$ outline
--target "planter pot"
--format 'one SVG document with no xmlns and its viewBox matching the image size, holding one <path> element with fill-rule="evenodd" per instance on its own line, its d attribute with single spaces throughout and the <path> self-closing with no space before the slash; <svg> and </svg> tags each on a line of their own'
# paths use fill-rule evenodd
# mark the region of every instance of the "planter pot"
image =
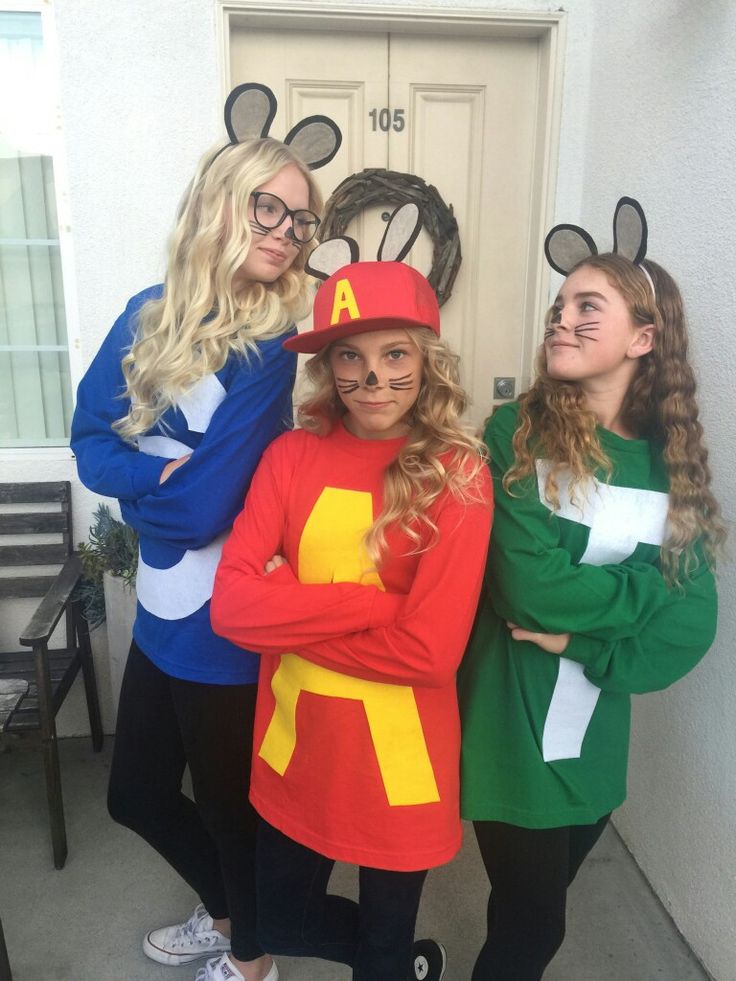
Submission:
<svg viewBox="0 0 736 981">
<path fill-rule="evenodd" d="M 116 717 L 122 679 L 132 638 L 132 628 L 136 613 L 136 594 L 134 589 L 128 586 L 124 580 L 105 571 L 103 579 L 106 613 L 112 704 L 113 712 Z"/>
</svg>

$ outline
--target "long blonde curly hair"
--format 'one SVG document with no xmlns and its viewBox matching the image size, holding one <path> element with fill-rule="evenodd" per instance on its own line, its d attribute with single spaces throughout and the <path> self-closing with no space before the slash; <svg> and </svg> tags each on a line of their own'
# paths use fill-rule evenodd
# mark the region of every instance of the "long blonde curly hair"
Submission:
<svg viewBox="0 0 736 981">
<path fill-rule="evenodd" d="M 237 275 L 250 249 L 252 234 L 247 216 L 251 193 L 271 179 L 286 165 L 296 165 L 309 185 L 309 209 L 320 214 L 324 203 L 310 171 L 287 145 L 266 137 L 212 148 L 203 157 L 181 201 L 171 239 L 163 296 L 147 302 L 140 310 L 134 342 L 121 363 L 127 387 L 123 395 L 131 401 L 127 414 L 113 425 L 128 442 L 151 428 L 166 410 L 203 377 L 222 368 L 231 352 L 256 357 L 256 342 L 279 336 L 295 321 L 307 315 L 310 304 L 310 280 L 303 268 L 313 243 L 301 247 L 291 267 L 273 283 L 238 283 Z"/>
<path fill-rule="evenodd" d="M 645 265 L 656 292 L 656 302 L 645 274 L 627 259 L 610 252 L 581 260 L 572 271 L 587 266 L 601 271 L 625 300 L 635 325 L 655 324 L 654 349 L 640 359 L 622 406 L 622 419 L 632 433 L 660 444 L 669 478 L 668 535 L 662 547 L 662 571 L 669 584 L 675 584 L 695 565 L 694 543 L 701 540 L 708 562 L 713 563 L 727 535 L 718 504 L 710 489 L 711 477 L 695 393 L 696 383 L 688 358 L 688 339 L 683 303 L 677 284 L 662 267 L 648 259 Z M 572 493 L 599 470 L 610 480 L 614 466 L 598 440 L 596 415 L 586 408 L 584 392 L 576 382 L 553 379 L 547 374 L 544 348 L 538 354 L 536 379 L 530 390 L 519 398 L 519 422 L 512 441 L 516 460 L 504 476 L 503 487 L 511 494 L 516 483 L 533 472 L 535 457 L 542 456 L 552 462 L 544 491 L 554 508 L 559 507 L 558 475 L 562 469 L 569 470 Z M 550 323 L 554 308 L 547 313 L 546 326 Z"/>
<path fill-rule="evenodd" d="M 414 552 L 424 552 L 438 541 L 438 530 L 429 513 L 431 506 L 446 489 L 462 502 L 480 501 L 476 477 L 486 461 L 487 451 L 483 443 L 470 432 L 460 419 L 468 404 L 467 396 L 459 381 L 459 359 L 437 335 L 427 328 L 408 328 L 407 333 L 423 356 L 423 371 L 419 394 L 407 421 L 410 427 L 406 442 L 385 471 L 382 510 L 365 536 L 364 544 L 371 560 L 377 568 L 387 551 L 386 530 L 393 525 L 414 543 Z M 335 387 L 328 346 L 305 363 L 305 372 L 312 391 L 298 407 L 297 418 L 301 428 L 325 436 L 345 414 L 346 410 Z M 429 532 L 428 544 L 421 544 Z"/>
</svg>

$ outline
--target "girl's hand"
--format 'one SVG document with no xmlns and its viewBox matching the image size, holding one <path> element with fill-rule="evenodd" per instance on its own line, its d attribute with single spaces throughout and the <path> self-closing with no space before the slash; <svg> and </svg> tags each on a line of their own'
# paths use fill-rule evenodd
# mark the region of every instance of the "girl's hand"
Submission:
<svg viewBox="0 0 736 981">
<path fill-rule="evenodd" d="M 286 563 L 286 559 L 283 556 L 276 554 L 269 559 L 264 568 L 264 574 L 267 575 Z"/>
<path fill-rule="evenodd" d="M 176 469 L 185 464 L 191 458 L 191 453 L 174 460 L 172 460 L 166 464 L 160 475 L 159 482 L 160 485 L 164 483 Z"/>
<path fill-rule="evenodd" d="M 561 655 L 567 647 L 571 638 L 571 633 L 555 634 L 550 634 L 526 630 L 511 622 L 507 621 L 513 639 L 519 641 L 528 641 L 535 644 L 547 652 L 553 654 Z"/>
</svg>

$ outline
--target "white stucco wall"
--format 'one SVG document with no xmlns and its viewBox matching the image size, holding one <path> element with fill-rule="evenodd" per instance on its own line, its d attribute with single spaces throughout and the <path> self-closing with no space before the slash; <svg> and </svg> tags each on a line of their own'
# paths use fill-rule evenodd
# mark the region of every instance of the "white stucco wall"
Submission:
<svg viewBox="0 0 736 981">
<path fill-rule="evenodd" d="M 221 135 L 221 86 L 215 37 L 215 5 L 207 0 L 130 0 L 109 5 L 91 0 L 55 0 L 54 5 L 60 76 L 61 105 L 74 253 L 77 308 L 69 332 L 79 335 L 82 364 L 86 366 L 129 296 L 160 278 L 165 268 L 165 245 L 177 203 L 201 153 Z M 68 450 L 3 451 L 3 480 L 76 479 L 74 463 Z M 84 537 L 96 499 L 77 484 L 74 488 L 77 535 Z"/>
<path fill-rule="evenodd" d="M 698 372 L 700 403 L 718 495 L 731 522 L 736 498 L 736 450 L 733 437 L 733 366 L 736 359 L 736 333 L 733 329 L 736 258 L 736 50 L 736 6 L 729 0 L 712 0 L 704 4 L 625 0 L 616 4 L 595 3 L 583 200 L 583 224 L 609 242 L 612 209 L 620 192 L 644 201 L 650 225 L 650 256 L 665 265 L 680 284 L 688 310 L 694 363 Z M 736 567 L 723 562 L 718 580 L 721 603 L 718 638 L 710 654 L 694 672 L 667 692 L 635 698 L 628 802 L 615 818 L 617 825 L 642 868 L 692 947 L 718 981 L 736 980 L 736 712 L 733 701 L 736 690 Z"/>
<path fill-rule="evenodd" d="M 650 254 L 668 267 L 681 284 L 689 309 L 702 404 L 718 495 L 733 518 L 736 464 L 729 414 L 736 340 L 733 329 L 736 195 L 733 166 L 736 137 L 736 7 L 728 0 L 694 4 L 678 0 L 568 0 L 565 77 L 556 198 L 556 220 L 582 222 L 602 244 L 609 241 L 613 205 L 620 194 L 629 193 L 644 202 L 650 221 Z M 128 296 L 163 275 L 165 242 L 178 199 L 202 150 L 221 133 L 221 92 L 213 0 L 129 0 L 123 5 L 89 0 L 54 0 L 60 55 L 62 109 L 68 168 L 82 362 L 87 364 Z M 617 816 L 618 826 L 684 935 L 718 981 L 736 981 L 736 768 L 732 761 L 736 724 L 732 702 L 736 684 L 736 568 L 725 563 L 721 573 L 722 615 L 715 650 L 694 673 L 669 692 L 636 699 L 629 802 Z M 3 480 L 76 479 L 69 451 L 3 453 Z M 532 0 L 404 0 L 403 7 L 548 11 L 560 5 Z M 82 538 L 96 499 L 75 484 L 77 535 Z M 80 705 L 66 713 L 61 732 L 79 731 Z M 376 6 L 396 7 L 395 0 L 374 0 Z"/>
</svg>

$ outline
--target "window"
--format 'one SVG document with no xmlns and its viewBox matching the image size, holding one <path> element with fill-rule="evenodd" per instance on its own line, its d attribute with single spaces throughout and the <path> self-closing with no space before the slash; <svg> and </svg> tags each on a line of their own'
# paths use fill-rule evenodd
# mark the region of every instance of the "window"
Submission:
<svg viewBox="0 0 736 981">
<path fill-rule="evenodd" d="M 54 125 L 56 81 L 50 70 L 40 10 L 3 10 L 0 3 L 0 165 L 0 447 L 32 447 L 65 445 L 68 441 L 72 404 L 67 330 L 54 172 Z"/>
</svg>

